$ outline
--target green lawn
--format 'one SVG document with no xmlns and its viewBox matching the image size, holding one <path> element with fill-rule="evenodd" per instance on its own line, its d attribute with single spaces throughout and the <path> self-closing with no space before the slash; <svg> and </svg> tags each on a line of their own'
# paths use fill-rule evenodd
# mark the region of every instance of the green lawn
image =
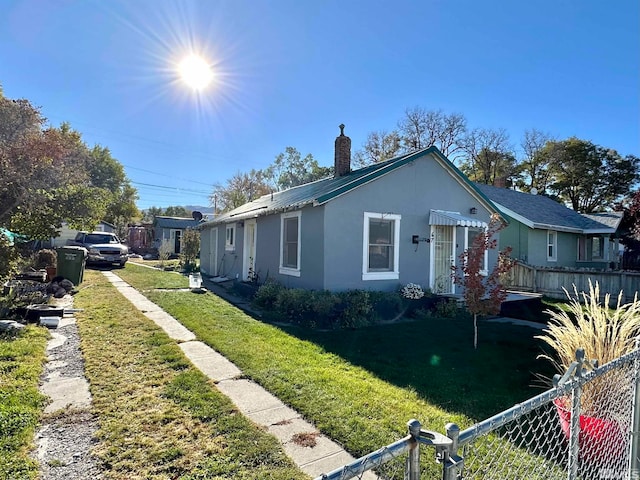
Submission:
<svg viewBox="0 0 640 480">
<path fill-rule="evenodd" d="M 130 283 L 140 290 L 157 289 L 173 289 L 188 288 L 189 284 L 188 277 L 175 272 L 169 272 L 138 265 L 131 265 L 128 263 L 125 270 L 113 270 L 114 273 L 123 277 L 126 275 L 127 279 L 130 279 Z"/>
<path fill-rule="evenodd" d="M 229 399 L 218 391 L 213 384 L 186 359 L 176 343 L 118 292 L 100 272 L 86 271 L 81 291 L 75 296 L 75 306 L 85 310 L 77 314 L 86 373 L 93 399 L 93 410 L 99 418 L 98 444 L 94 450 L 105 468 L 104 479 L 233 479 L 265 478 L 286 480 L 307 478 L 284 453 L 277 440 L 240 415 Z M 169 273 L 162 273 L 167 276 L 162 283 L 165 287 L 179 276 Z M 140 270 L 155 272 L 139 267 L 129 267 L 134 275 Z"/>
<path fill-rule="evenodd" d="M 37 478 L 37 464 L 29 458 L 29 451 L 32 445 L 33 436 L 45 404 L 45 397 L 38 392 L 39 379 L 45 359 L 45 346 L 49 336 L 46 329 L 30 326 L 16 335 L 0 334 L 0 478 L 15 480 Z"/>
<path fill-rule="evenodd" d="M 469 320 L 445 319 L 371 327 L 364 330 L 321 332 L 265 324 L 250 317 L 213 294 L 195 295 L 190 292 L 169 292 L 147 291 L 146 295 L 178 319 L 202 340 L 236 363 L 246 374 L 311 420 L 321 431 L 342 444 L 355 456 L 363 455 L 404 435 L 407 420 L 416 417 L 426 428 L 443 432 L 445 423 L 453 421 L 465 427 L 540 392 L 541 388 L 531 386 L 536 382 L 534 374 L 548 367 L 536 358 L 542 345 L 532 338 L 538 332 L 529 328 L 497 324 L 481 323 L 479 349 L 473 350 L 471 325 Z M 165 273 L 129 266 L 120 273 L 124 280 L 139 288 L 147 288 L 156 282 L 160 284 Z"/>
</svg>

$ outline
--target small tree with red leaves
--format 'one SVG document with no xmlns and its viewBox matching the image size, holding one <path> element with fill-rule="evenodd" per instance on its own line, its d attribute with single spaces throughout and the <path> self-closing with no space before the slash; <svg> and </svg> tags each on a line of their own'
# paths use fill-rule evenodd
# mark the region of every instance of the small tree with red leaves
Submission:
<svg viewBox="0 0 640 480">
<path fill-rule="evenodd" d="M 488 273 L 484 269 L 485 252 L 497 248 L 497 241 L 494 237 L 505 225 L 498 215 L 493 215 L 487 228 L 479 233 L 474 239 L 470 247 L 460 254 L 458 265 L 452 266 L 454 283 L 464 288 L 463 295 L 467 310 L 473 315 L 474 327 L 474 348 L 477 348 L 478 338 L 477 319 L 478 315 L 497 314 L 500 310 L 500 306 L 507 296 L 506 290 L 500 280 L 501 276 L 509 272 L 513 267 L 515 263 L 510 257 L 511 247 L 508 247 L 498 253 L 498 260 L 492 271 Z"/>
</svg>

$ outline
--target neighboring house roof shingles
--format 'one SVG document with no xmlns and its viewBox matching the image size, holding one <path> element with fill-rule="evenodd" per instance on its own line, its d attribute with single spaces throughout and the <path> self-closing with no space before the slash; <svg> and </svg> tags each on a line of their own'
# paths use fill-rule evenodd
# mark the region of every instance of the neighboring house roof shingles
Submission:
<svg viewBox="0 0 640 480">
<path fill-rule="evenodd" d="M 210 222 L 205 222 L 204 226 L 231 222 L 293 209 L 301 208 L 306 205 L 321 205 L 331 200 L 415 160 L 427 154 L 434 154 L 472 193 L 492 211 L 497 211 L 491 201 L 471 182 L 435 147 L 430 147 L 425 149 L 398 157 L 353 171 L 343 176 L 326 178 L 282 191 L 262 196 L 235 209 L 220 215 Z"/>
<path fill-rule="evenodd" d="M 588 218 L 595 221 L 605 225 L 610 228 L 617 230 L 622 220 L 623 216 L 623 212 L 599 212 L 601 213 L 583 214 L 583 215 Z"/>
<path fill-rule="evenodd" d="M 196 227 L 199 223 L 199 221 L 190 218 L 174 217 L 160 216 L 156 216 L 154 220 L 154 224 L 156 227 L 172 229 L 183 229 Z"/>
<path fill-rule="evenodd" d="M 534 195 L 506 188 L 502 188 L 476 183 L 476 187 L 497 205 L 506 215 L 510 216 L 532 228 L 548 229 L 581 233 L 614 233 L 617 227 L 610 223 L 606 217 L 597 218 L 593 215 L 585 215 L 568 208 L 552 199 L 542 195 Z"/>
</svg>

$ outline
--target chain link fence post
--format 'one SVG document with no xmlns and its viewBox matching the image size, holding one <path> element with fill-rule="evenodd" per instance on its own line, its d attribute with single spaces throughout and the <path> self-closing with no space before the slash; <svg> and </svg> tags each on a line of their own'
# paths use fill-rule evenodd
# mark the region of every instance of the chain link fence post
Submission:
<svg viewBox="0 0 640 480">
<path fill-rule="evenodd" d="M 580 383 L 574 383 L 572 390 L 572 398 L 570 418 L 569 452 L 569 457 L 568 461 L 569 469 L 569 473 L 568 480 L 574 480 L 577 478 L 579 459 L 579 444 L 580 422 L 580 416 L 581 410 L 580 406 L 582 389 Z M 579 372 L 575 375 L 578 376 Z"/>
<path fill-rule="evenodd" d="M 458 439 L 460 432 L 459 426 L 453 423 L 448 423 L 445 427 L 447 437 L 453 441 L 448 452 L 448 458 L 444 459 L 443 464 L 443 480 L 455 480 L 461 477 L 459 476 L 463 463 L 463 458 L 458 455 Z"/>
<path fill-rule="evenodd" d="M 633 389 L 632 412 L 631 436 L 630 443 L 629 476 L 629 479 L 637 479 L 640 475 L 640 359 L 635 359 L 633 365 L 634 365 L 633 372 L 634 378 Z M 640 341 L 636 339 L 636 348 L 638 348 Z"/>
<path fill-rule="evenodd" d="M 569 445 L 568 476 L 568 480 L 575 480 L 578 475 L 580 446 L 579 442 L 580 432 L 581 401 L 582 391 L 582 382 L 580 381 L 587 365 L 591 365 L 586 362 L 584 349 L 578 349 L 575 354 L 577 362 L 573 362 L 565 375 L 572 375 L 571 400 L 570 427 Z"/>
<path fill-rule="evenodd" d="M 421 429 L 421 425 L 419 421 L 414 418 L 407 423 L 409 433 L 412 438 L 412 444 L 410 447 L 409 454 L 407 458 L 407 466 L 405 474 L 405 478 L 408 480 L 420 480 L 420 441 L 419 441 Z"/>
</svg>

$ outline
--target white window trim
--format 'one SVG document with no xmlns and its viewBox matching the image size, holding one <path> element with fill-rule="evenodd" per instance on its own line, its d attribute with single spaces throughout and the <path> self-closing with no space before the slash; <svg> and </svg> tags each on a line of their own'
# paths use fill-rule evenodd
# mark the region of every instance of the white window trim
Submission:
<svg viewBox="0 0 640 480">
<path fill-rule="evenodd" d="M 236 237 L 237 232 L 236 225 L 235 223 L 231 224 L 227 224 L 226 226 L 225 233 L 225 251 L 235 251 Z M 229 237 L 227 232 L 230 230 L 234 231 L 233 232 L 233 237 L 232 242 L 229 242 L 228 239 Z"/>
<path fill-rule="evenodd" d="M 364 212 L 363 231 L 363 248 L 362 281 L 375 280 L 395 280 L 399 279 L 399 251 L 400 227 L 401 215 L 393 214 L 388 214 L 368 212 Z M 370 219 L 378 219 L 393 220 L 395 224 L 394 227 L 394 270 L 387 272 L 368 272 L 369 245 L 369 227 Z"/>
<path fill-rule="evenodd" d="M 300 277 L 301 273 L 300 265 L 301 267 L 301 210 L 296 212 L 290 212 L 281 214 L 280 243 L 279 273 L 285 275 Z M 298 218 L 298 238 L 297 261 L 297 268 L 284 267 L 283 264 L 284 231 L 285 223 L 285 219 L 296 217 Z"/>
<path fill-rule="evenodd" d="M 547 230 L 546 237 L 547 261 L 553 262 L 557 262 L 557 252 L 558 236 L 557 231 Z M 552 244 L 549 243 L 549 233 L 553 233 L 554 243 Z M 552 251 L 553 255 L 549 257 L 549 246 L 553 247 Z"/>
<path fill-rule="evenodd" d="M 485 249 L 484 254 L 484 260 L 483 264 L 484 268 L 478 273 L 483 276 L 488 276 L 488 249 Z M 470 245 L 469 244 L 469 227 L 465 227 L 464 240 L 464 250 L 468 250 Z M 488 228 L 484 228 L 485 236 Z"/>
</svg>

